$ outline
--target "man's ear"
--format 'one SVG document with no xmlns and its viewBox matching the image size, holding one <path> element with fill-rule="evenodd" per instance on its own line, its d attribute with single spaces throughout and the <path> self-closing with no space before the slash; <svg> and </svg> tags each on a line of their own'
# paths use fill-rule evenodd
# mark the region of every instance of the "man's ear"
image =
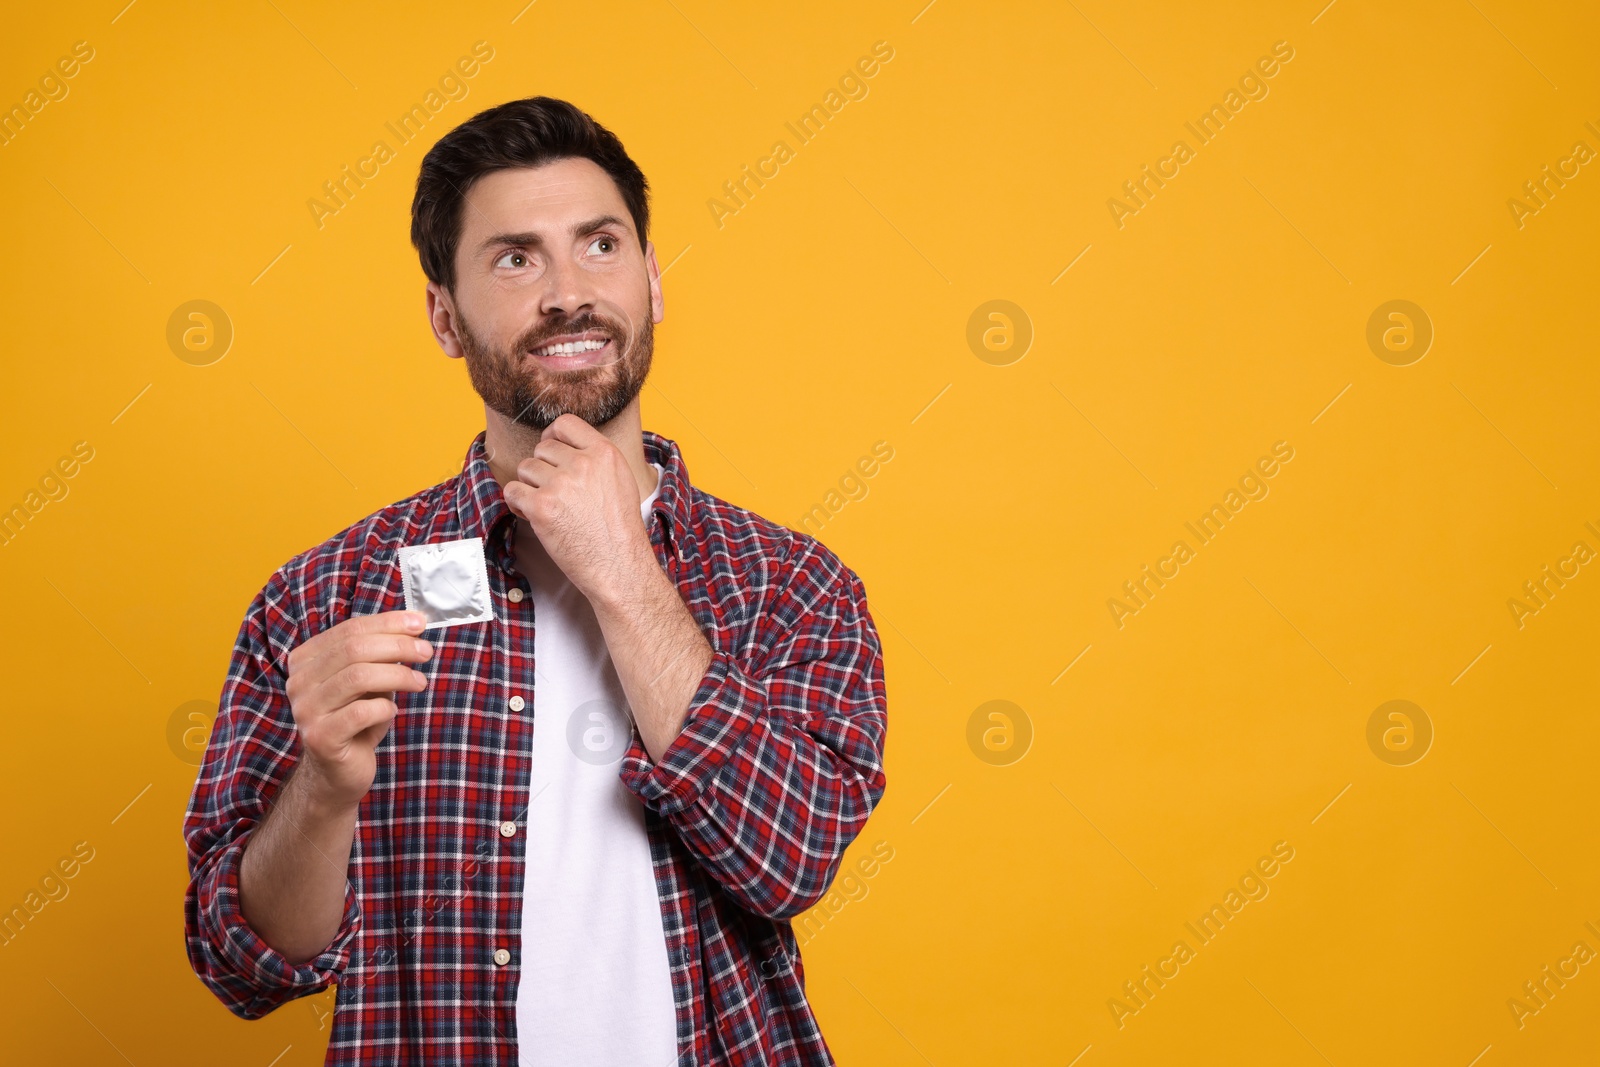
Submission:
<svg viewBox="0 0 1600 1067">
<path fill-rule="evenodd" d="M 653 242 L 647 242 L 645 249 L 645 260 L 650 296 L 652 323 L 659 324 L 664 320 L 664 299 L 660 278 L 660 271 L 658 266 Z"/>
<path fill-rule="evenodd" d="M 464 353 L 456 330 L 457 316 L 454 300 L 450 293 L 438 284 L 430 281 L 426 287 L 425 296 L 428 319 L 437 343 L 449 358 L 464 358 Z"/>
</svg>

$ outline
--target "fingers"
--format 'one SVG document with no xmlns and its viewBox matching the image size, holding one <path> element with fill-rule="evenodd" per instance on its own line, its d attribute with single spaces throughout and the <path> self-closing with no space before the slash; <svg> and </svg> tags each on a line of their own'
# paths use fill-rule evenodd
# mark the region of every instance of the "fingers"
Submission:
<svg viewBox="0 0 1600 1067">
<path fill-rule="evenodd" d="M 340 740 L 351 739 L 359 742 L 365 747 L 375 746 L 387 731 L 399 710 L 392 693 L 384 694 L 373 694 L 345 705 L 329 718 L 329 735 Z"/>
<path fill-rule="evenodd" d="M 370 694 L 390 692 L 420 692 L 427 687 L 427 677 L 403 664 L 363 661 L 348 664 L 307 691 L 306 698 L 293 705 L 300 721 L 325 716 Z"/>
<path fill-rule="evenodd" d="M 541 487 L 562 468 L 573 466 L 583 453 L 580 449 L 564 441 L 553 438 L 547 435 L 541 438 L 531 455 L 520 462 L 517 469 L 518 479 L 536 487 Z"/>
<path fill-rule="evenodd" d="M 370 662 L 393 663 L 421 662 L 431 658 L 433 647 L 430 641 L 404 634 L 382 633 L 357 633 L 348 637 L 342 647 L 346 663 Z"/>
<path fill-rule="evenodd" d="M 569 442 L 545 434 L 540 440 L 531 454 L 531 459 L 544 461 L 552 466 L 560 466 L 566 464 L 580 453 L 580 449 Z"/>
<path fill-rule="evenodd" d="M 372 693 L 418 693 L 427 688 L 427 675 L 397 662 L 357 661 L 343 664 L 327 677 L 312 681 L 304 675 L 290 675 L 288 693 L 295 720 L 303 725 L 334 712 L 350 702 Z"/>
<path fill-rule="evenodd" d="M 328 678 L 352 662 L 415 662 L 428 659 L 432 653 L 431 643 L 411 635 L 422 631 L 422 627 L 404 623 L 407 618 L 422 620 L 422 615 L 414 612 L 388 612 L 378 615 L 353 617 L 312 638 L 291 653 L 288 665 L 292 683 L 299 676 L 301 685 L 314 685 Z"/>
<path fill-rule="evenodd" d="M 398 710 L 397 693 L 423 691 L 428 677 L 405 664 L 425 661 L 433 655 L 432 644 L 416 636 L 424 631 L 426 619 L 417 612 L 394 611 L 348 618 L 293 649 L 287 659 L 288 675 L 286 689 L 307 765 L 336 785 L 336 794 L 346 799 L 360 799 L 372 785 L 373 747 L 383 738 Z"/>
<path fill-rule="evenodd" d="M 353 616 L 339 625 L 358 633 L 420 633 L 424 627 L 426 620 L 420 613 L 400 610 L 361 616 Z"/>
<path fill-rule="evenodd" d="M 542 489 L 558 473 L 558 466 L 542 456 L 534 455 L 520 461 L 516 469 L 516 481 L 508 483 L 507 488 L 520 484 Z"/>
<path fill-rule="evenodd" d="M 578 448 L 586 447 L 598 440 L 605 440 L 604 435 L 577 415 L 567 411 L 556 418 L 541 434 L 540 443 L 553 439 Z"/>
<path fill-rule="evenodd" d="M 398 713 L 398 706 L 389 694 L 367 694 L 365 698 L 357 700 L 301 726 L 301 738 L 309 756 L 337 763 L 371 750 L 381 739 Z"/>
<path fill-rule="evenodd" d="M 421 634 L 427 621 L 417 612 L 393 611 L 363 616 L 351 617 L 314 635 L 300 645 L 291 650 L 285 662 L 290 673 L 303 670 L 333 647 L 338 647 L 350 634 L 383 632 Z"/>
<path fill-rule="evenodd" d="M 532 489 L 519 481 L 511 481 L 506 484 L 503 491 L 503 497 L 508 508 L 519 518 L 531 522 L 528 512 L 532 497 Z M 521 500 L 522 494 L 529 494 L 527 501 Z"/>
</svg>

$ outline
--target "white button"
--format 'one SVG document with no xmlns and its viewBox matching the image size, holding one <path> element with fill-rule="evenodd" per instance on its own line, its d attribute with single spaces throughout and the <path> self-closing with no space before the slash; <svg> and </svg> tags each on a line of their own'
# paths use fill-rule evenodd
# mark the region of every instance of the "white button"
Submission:
<svg viewBox="0 0 1600 1067">
<path fill-rule="evenodd" d="M 509 703 L 511 710 L 516 711 L 521 711 L 525 706 L 525 700 L 519 695 L 510 698 Z"/>
<path fill-rule="evenodd" d="M 504 966 L 510 961 L 510 954 L 508 950 L 503 949 L 499 949 L 494 952 L 493 957 L 494 962 L 498 965 Z"/>
<path fill-rule="evenodd" d="M 510 838 L 516 833 L 516 824 L 510 820 L 500 823 L 499 832 L 502 837 Z"/>
<path fill-rule="evenodd" d="M 507 599 L 514 603 L 519 603 L 524 599 L 524 594 L 520 587 L 511 587 L 507 593 Z"/>
</svg>

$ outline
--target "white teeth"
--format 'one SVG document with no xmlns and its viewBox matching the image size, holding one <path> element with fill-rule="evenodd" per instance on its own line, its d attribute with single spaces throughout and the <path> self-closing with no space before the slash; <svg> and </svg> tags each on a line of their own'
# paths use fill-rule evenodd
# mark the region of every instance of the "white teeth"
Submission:
<svg viewBox="0 0 1600 1067">
<path fill-rule="evenodd" d="M 535 355 L 569 355 L 593 350 L 603 347 L 606 342 L 602 340 L 598 341 L 592 340 L 549 346 L 535 350 Z"/>
</svg>

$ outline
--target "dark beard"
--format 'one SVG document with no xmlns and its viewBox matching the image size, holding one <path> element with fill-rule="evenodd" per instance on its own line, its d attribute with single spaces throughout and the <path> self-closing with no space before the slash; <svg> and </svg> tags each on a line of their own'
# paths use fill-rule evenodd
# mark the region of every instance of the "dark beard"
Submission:
<svg viewBox="0 0 1600 1067">
<path fill-rule="evenodd" d="M 472 384 L 487 406 L 509 420 L 541 432 L 563 413 L 571 413 L 597 428 L 614 419 L 637 397 L 649 372 L 653 355 L 653 324 L 647 312 L 638 333 L 631 336 L 625 325 L 590 312 L 531 329 L 506 350 L 491 350 L 481 343 L 458 310 L 455 323 Z M 555 336 L 591 330 L 603 331 L 611 340 L 612 363 L 569 371 L 553 371 L 542 367 L 527 354 Z"/>
</svg>

